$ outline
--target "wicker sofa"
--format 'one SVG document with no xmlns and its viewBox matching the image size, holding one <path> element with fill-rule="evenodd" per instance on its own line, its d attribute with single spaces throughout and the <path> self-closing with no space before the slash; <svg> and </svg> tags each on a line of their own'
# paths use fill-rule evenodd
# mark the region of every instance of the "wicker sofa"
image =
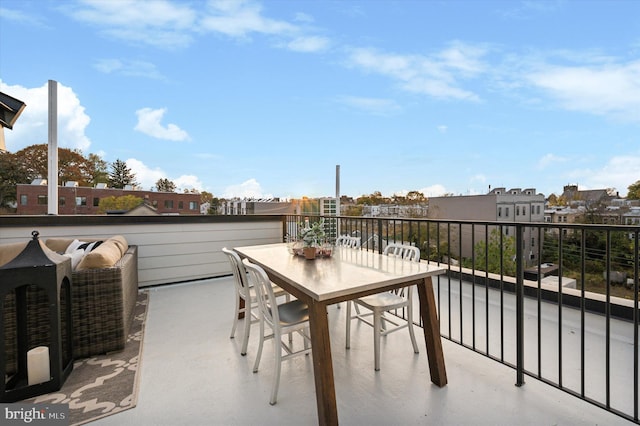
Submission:
<svg viewBox="0 0 640 426">
<path fill-rule="evenodd" d="M 75 359 L 121 350 L 124 348 L 132 321 L 138 290 L 138 255 L 137 246 L 119 245 L 123 253 L 111 266 L 93 268 L 77 269 L 72 272 L 71 283 L 71 306 L 73 326 L 73 355 Z M 49 340 L 39 330 L 38 323 L 44 323 L 37 318 L 46 318 L 46 297 L 42 296 L 43 291 L 35 286 L 28 290 L 28 301 L 43 309 L 38 308 L 36 314 L 30 314 L 29 323 L 29 346 L 37 346 Z M 11 372 L 15 367 L 15 312 L 14 301 L 8 298 L 4 301 L 6 371 Z M 64 247 L 74 240 L 45 240 L 46 246 L 56 252 L 64 251 Z M 6 249 L 3 256 L 3 247 L 0 245 L 0 264 L 6 263 L 13 256 L 18 255 L 6 251 L 16 251 L 16 245 L 8 245 L 15 247 Z"/>
</svg>

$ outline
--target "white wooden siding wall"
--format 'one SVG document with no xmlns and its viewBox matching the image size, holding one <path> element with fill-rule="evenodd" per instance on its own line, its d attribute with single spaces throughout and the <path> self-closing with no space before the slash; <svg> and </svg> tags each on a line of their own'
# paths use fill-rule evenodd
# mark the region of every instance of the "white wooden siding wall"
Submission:
<svg viewBox="0 0 640 426">
<path fill-rule="evenodd" d="M 0 228 L 0 244 L 29 241 L 33 229 L 40 233 L 39 239 L 44 240 L 51 238 L 107 238 L 113 235 L 123 235 L 130 245 L 138 245 L 139 286 L 173 283 L 231 274 L 228 260 L 220 250 L 225 246 L 230 248 L 239 246 L 282 242 L 282 223 L 279 218 L 269 221 L 220 223 L 138 224 L 86 226 L 44 226 Z"/>
</svg>

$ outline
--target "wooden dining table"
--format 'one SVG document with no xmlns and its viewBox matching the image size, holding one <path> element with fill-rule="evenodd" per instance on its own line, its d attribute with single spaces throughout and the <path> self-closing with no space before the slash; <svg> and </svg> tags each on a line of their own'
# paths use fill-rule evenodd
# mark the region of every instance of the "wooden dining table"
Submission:
<svg viewBox="0 0 640 426">
<path fill-rule="evenodd" d="M 336 247 L 330 257 L 308 260 L 292 253 L 291 247 L 285 243 L 237 247 L 235 251 L 242 257 L 262 267 L 272 281 L 308 305 L 318 420 L 319 425 L 338 425 L 338 418 L 327 309 L 328 305 L 398 288 L 415 285 L 419 296 L 419 310 L 424 332 L 431 381 L 439 387 L 447 385 L 447 379 L 434 294 L 431 277 L 446 272 L 445 268 L 424 262 L 413 262 L 367 250 L 342 247 Z"/>
</svg>

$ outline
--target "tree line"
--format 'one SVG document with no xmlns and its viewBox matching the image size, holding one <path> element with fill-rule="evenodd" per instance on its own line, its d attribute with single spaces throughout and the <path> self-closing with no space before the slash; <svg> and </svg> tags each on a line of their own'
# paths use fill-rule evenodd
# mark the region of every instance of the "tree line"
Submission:
<svg viewBox="0 0 640 426">
<path fill-rule="evenodd" d="M 100 183 L 105 183 L 111 188 L 122 189 L 128 186 L 134 187 L 139 185 L 136 179 L 136 175 L 127 165 L 125 161 L 118 159 L 111 163 L 104 161 L 99 155 L 91 153 L 86 156 L 78 149 L 58 148 L 58 179 L 60 183 L 75 181 L 79 186 L 94 187 Z M 7 207 L 16 202 L 16 184 L 29 184 L 35 179 L 48 177 L 48 144 L 36 144 L 13 153 L 6 151 L 0 151 L 0 208 Z M 156 190 L 160 192 L 175 192 L 177 188 L 175 183 L 165 178 L 161 178 L 156 183 Z M 213 198 L 212 194 L 203 193 L 207 201 Z"/>
</svg>

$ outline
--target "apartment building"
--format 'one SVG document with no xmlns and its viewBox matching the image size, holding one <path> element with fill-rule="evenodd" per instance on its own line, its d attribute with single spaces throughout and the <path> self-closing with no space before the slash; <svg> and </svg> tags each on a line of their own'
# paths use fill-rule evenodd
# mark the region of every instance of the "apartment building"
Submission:
<svg viewBox="0 0 640 426">
<path fill-rule="evenodd" d="M 100 199 L 111 197 L 118 197 L 130 195 L 143 199 L 144 203 L 154 208 L 160 215 L 200 215 L 200 194 L 145 191 L 131 188 L 122 189 L 108 188 L 104 183 L 96 187 L 82 187 L 73 182 L 68 182 L 63 186 L 58 186 L 58 215 L 87 215 L 102 214 L 99 210 Z M 48 188 L 46 179 L 38 179 L 30 184 L 18 184 L 16 189 L 17 200 L 16 213 L 20 215 L 43 215 L 48 213 Z"/>
<path fill-rule="evenodd" d="M 502 187 L 491 189 L 488 194 L 463 196 L 439 197 L 430 197 L 427 217 L 431 219 L 458 220 L 495 221 L 507 224 L 517 222 L 544 222 L 545 216 L 545 195 L 537 194 L 534 188 L 521 189 L 515 188 L 507 190 Z M 463 257 L 470 257 L 473 252 L 473 245 L 486 239 L 484 228 L 480 227 L 463 226 L 450 234 L 459 236 L 459 241 L 452 241 L 450 249 L 453 253 L 460 251 Z M 524 237 L 524 247 L 527 258 L 527 263 L 533 264 L 537 261 L 538 247 L 543 241 L 539 241 L 538 234 L 526 227 Z M 515 236 L 515 226 L 502 226 L 502 233 L 507 236 Z"/>
</svg>

